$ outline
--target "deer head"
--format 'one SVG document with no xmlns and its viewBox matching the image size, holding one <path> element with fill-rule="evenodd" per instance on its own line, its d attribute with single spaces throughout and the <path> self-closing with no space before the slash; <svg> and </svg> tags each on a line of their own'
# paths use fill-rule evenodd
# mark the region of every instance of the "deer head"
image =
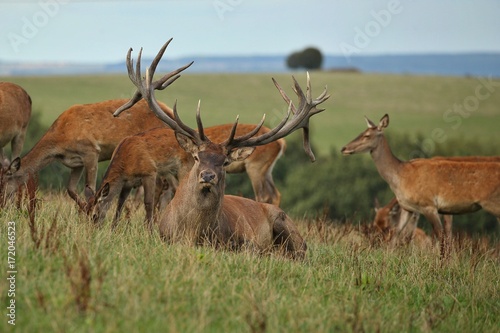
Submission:
<svg viewBox="0 0 500 333">
<path fill-rule="evenodd" d="M 386 113 L 381 119 L 378 126 L 373 123 L 372 121 L 365 117 L 368 128 L 364 131 L 357 137 L 342 148 L 341 152 L 345 155 L 348 155 L 357 153 L 361 153 L 374 150 L 378 145 L 380 139 L 383 134 L 383 130 L 388 126 L 389 122 L 389 117 Z"/>
</svg>

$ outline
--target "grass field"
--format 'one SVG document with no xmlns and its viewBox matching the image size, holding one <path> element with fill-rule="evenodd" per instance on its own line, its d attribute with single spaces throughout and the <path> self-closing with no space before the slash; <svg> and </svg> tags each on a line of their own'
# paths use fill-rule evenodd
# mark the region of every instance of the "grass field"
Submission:
<svg viewBox="0 0 500 333">
<path fill-rule="evenodd" d="M 95 228 L 79 215 L 66 195 L 39 195 L 36 221 L 31 225 L 27 212 L 10 208 L 0 211 L 2 246 L 0 261 L 7 264 L 7 221 L 15 221 L 15 285 L 6 279 L 5 264 L 0 285 L 3 306 L 0 332 L 442 332 L 497 332 L 500 324 L 500 244 L 488 244 L 486 240 L 457 239 L 450 259 L 445 262 L 440 261 L 437 247 L 421 248 L 415 245 L 391 247 L 361 233 L 352 225 L 336 225 L 328 221 L 297 221 L 298 225 L 308 243 L 308 254 L 304 261 L 290 261 L 276 254 L 260 255 L 248 252 L 233 253 L 206 247 L 195 248 L 177 244 L 167 245 L 156 235 L 150 236 L 142 224 L 143 212 L 132 211 L 130 223 L 123 223 L 112 233 L 109 223 L 102 228 Z M 15 299 L 16 327 L 8 325 L 7 304 Z M 7 296 L 9 290 L 15 290 L 15 297 Z"/>
<path fill-rule="evenodd" d="M 323 104 L 327 111 L 311 120 L 313 142 L 323 154 L 333 147 L 339 148 L 356 136 L 365 126 L 363 115 L 377 121 L 387 112 L 391 118 L 390 131 L 408 133 L 420 133 L 432 141 L 436 141 L 434 130 L 440 129 L 440 138 L 462 137 L 468 139 L 476 139 L 489 145 L 500 140 L 500 81 L 470 78 L 341 73 L 331 72 L 311 72 L 313 97 L 318 96 L 326 85 L 332 97 Z M 207 126 L 232 122 L 239 113 L 241 123 L 257 123 L 265 112 L 268 124 L 272 125 L 286 111 L 286 106 L 271 81 L 274 76 L 292 98 L 296 96 L 291 89 L 292 81 L 290 74 L 192 74 L 186 73 L 179 80 L 166 90 L 157 94 L 157 98 L 172 106 L 177 99 L 179 112 L 187 122 L 193 124 L 197 102 L 201 98 L 203 118 Z M 26 88 L 32 97 L 35 112 L 42 112 L 42 122 L 49 126 L 61 112 L 74 104 L 95 102 L 108 99 L 129 98 L 135 89 L 127 76 L 89 76 L 63 77 L 17 77 L 0 79 L 15 82 Z M 295 75 L 300 84 L 305 88 L 305 73 L 300 72 Z"/>
</svg>

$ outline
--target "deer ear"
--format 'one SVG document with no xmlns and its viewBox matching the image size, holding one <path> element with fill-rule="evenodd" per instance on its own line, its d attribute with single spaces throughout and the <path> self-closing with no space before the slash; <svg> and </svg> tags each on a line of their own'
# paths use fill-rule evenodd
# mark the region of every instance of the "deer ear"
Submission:
<svg viewBox="0 0 500 333">
<path fill-rule="evenodd" d="M 105 183 L 102 189 L 100 196 L 103 198 L 108 196 L 109 194 L 109 192 L 110 186 L 108 182 L 106 183 Z"/>
<path fill-rule="evenodd" d="M 236 161 L 241 161 L 245 159 L 252 154 L 255 149 L 255 147 L 243 147 L 245 148 L 241 148 L 233 150 L 230 152 L 229 157 L 231 161 L 231 162 Z"/>
<path fill-rule="evenodd" d="M 378 126 L 378 129 L 381 130 L 389 125 L 389 118 L 388 114 L 385 114 L 381 119 Z"/>
<path fill-rule="evenodd" d="M 19 170 L 21 165 L 21 162 L 19 156 L 12 161 L 8 167 L 7 171 L 11 174 L 13 174 Z"/>
<path fill-rule="evenodd" d="M 197 153 L 199 150 L 198 146 L 197 146 L 191 138 L 181 133 L 177 132 L 175 132 L 176 139 L 181 148 L 185 150 L 187 152 L 193 154 Z"/>
<path fill-rule="evenodd" d="M 367 125 L 368 128 L 376 128 L 377 126 L 369 119 L 365 116 L 365 118 Z"/>
<path fill-rule="evenodd" d="M 87 201 L 88 201 L 95 196 L 95 192 L 94 191 L 90 186 L 86 185 L 84 191 L 84 193 L 86 197 Z"/>
</svg>

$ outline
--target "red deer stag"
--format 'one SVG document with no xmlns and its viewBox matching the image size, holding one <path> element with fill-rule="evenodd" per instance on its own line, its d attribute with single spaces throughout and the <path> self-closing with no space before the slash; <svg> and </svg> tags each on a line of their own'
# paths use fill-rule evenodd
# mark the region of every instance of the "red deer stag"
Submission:
<svg viewBox="0 0 500 333">
<path fill-rule="evenodd" d="M 277 140 L 300 128 L 304 130 L 304 149 L 313 160 L 314 158 L 309 142 L 309 118 L 323 110 L 315 108 L 329 97 L 326 90 L 316 99 L 311 98 L 310 80 L 308 76 L 306 95 L 295 80 L 294 90 L 299 97 L 299 105 L 297 109 L 274 79 L 274 83 L 289 106 L 287 115 L 278 126 L 267 132 L 255 137 L 262 126 L 264 117 L 259 125 L 247 134 L 236 137 L 237 119 L 227 139 L 221 143 L 214 143 L 206 136 L 201 120 L 199 107 L 196 114 L 198 132 L 184 124 L 180 119 L 174 105 L 174 120 L 162 114 L 154 95 L 155 87 L 151 83 L 156 67 L 170 40 L 161 49 L 146 72 L 145 80 L 141 77 L 140 66 L 142 49 L 139 53 L 135 71 L 132 64 L 130 48 L 127 57 L 127 66 L 131 80 L 156 114 L 174 130 L 178 144 L 192 156 L 194 164 L 188 175 L 181 179 L 176 194 L 166 209 L 159 224 L 160 236 L 170 241 L 185 241 L 189 244 L 202 244 L 206 241 L 212 244 L 238 247 L 247 246 L 263 251 L 275 246 L 280 246 L 290 255 L 297 258 L 304 258 L 306 245 L 290 218 L 277 206 L 267 204 L 236 196 L 224 195 L 225 175 L 224 167 L 236 161 L 242 161 L 252 153 L 256 146 L 263 145 Z M 293 115 L 289 120 L 291 111 Z"/>
<path fill-rule="evenodd" d="M 175 137 L 173 130 L 161 127 L 125 138 L 116 149 L 100 186 L 95 195 L 89 200 L 92 217 L 95 223 L 102 221 L 113 200 L 118 196 L 118 202 L 113 225 L 115 226 L 121 214 L 125 201 L 133 188 L 143 185 L 144 191 L 144 203 L 146 211 L 146 221 L 151 222 L 154 208 L 158 203 L 164 180 L 168 179 L 167 183 L 170 190 L 175 192 L 179 180 L 190 171 L 194 163 L 192 156 L 180 147 Z M 279 205 L 280 194 L 274 185 L 271 172 L 274 165 L 285 146 L 284 138 L 262 146 L 258 146 L 250 156 L 242 161 L 234 162 L 226 167 L 226 172 L 235 173 L 246 171 L 252 183 L 256 197 L 256 201 L 271 203 L 277 206 Z M 220 143 L 229 135 L 232 125 L 228 124 L 206 128 L 205 134 L 213 142 Z M 236 134 L 241 135 L 254 129 L 256 125 L 239 125 Z M 270 130 L 263 126 L 257 134 L 263 134 Z M 161 187 L 157 188 L 158 183 Z"/>
<path fill-rule="evenodd" d="M 24 143 L 26 133 L 32 110 L 32 100 L 26 91 L 21 87 L 15 84 L 7 82 L 0 82 L 0 168 L 4 163 L 6 167 L 11 161 L 20 156 Z M 11 160 L 9 161 L 5 155 L 3 149 L 10 141 L 11 145 Z"/>
<path fill-rule="evenodd" d="M 441 255 L 445 254 L 443 249 L 448 248 L 447 244 L 451 239 L 451 223 L 445 223 L 444 234 L 442 227 L 439 214 L 464 214 L 483 209 L 500 219 L 500 164 L 492 158 L 484 157 L 469 157 L 467 161 L 460 158 L 416 159 L 408 161 L 402 161 L 394 156 L 384 135 L 384 129 L 389 125 L 389 117 L 386 113 L 381 119 L 378 126 L 366 118 L 368 128 L 352 141 L 342 148 L 341 152 L 345 155 L 357 153 L 370 152 L 381 177 L 388 183 L 402 208 L 408 211 L 424 215 L 432 225 L 434 232 L 443 242 Z"/>
</svg>

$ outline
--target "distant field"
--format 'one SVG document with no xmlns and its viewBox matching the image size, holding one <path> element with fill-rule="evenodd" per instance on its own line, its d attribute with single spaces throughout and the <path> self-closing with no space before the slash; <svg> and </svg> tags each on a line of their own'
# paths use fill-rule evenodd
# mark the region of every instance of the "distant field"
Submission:
<svg viewBox="0 0 500 333">
<path fill-rule="evenodd" d="M 446 77 L 362 74 L 326 72 L 311 72 L 313 95 L 318 96 L 326 84 L 332 97 L 324 105 L 326 112 L 312 119 L 313 141 L 322 154 L 328 152 L 332 147 L 339 148 L 359 133 L 365 127 L 364 114 L 376 122 L 387 112 L 391 118 L 390 131 L 410 133 L 420 133 L 432 140 L 433 131 L 440 128 L 446 137 L 463 137 L 469 139 L 477 139 L 486 144 L 500 141 L 500 81 L 491 81 L 487 79 Z M 192 124 L 198 99 L 202 100 L 202 115 L 207 125 L 232 122 L 239 113 L 241 122 L 257 123 L 265 112 L 270 125 L 285 111 L 286 106 L 271 82 L 273 76 L 293 96 L 291 74 L 184 74 L 175 84 L 156 96 L 171 106 L 177 98 L 179 113 Z M 127 76 L 118 76 L 32 77 L 7 77 L 0 80 L 15 82 L 26 88 L 33 99 L 35 112 L 42 112 L 42 121 L 49 126 L 59 114 L 73 104 L 94 102 L 110 99 L 130 97 L 135 89 Z M 301 85 L 305 88 L 305 73 L 294 73 Z"/>
</svg>

